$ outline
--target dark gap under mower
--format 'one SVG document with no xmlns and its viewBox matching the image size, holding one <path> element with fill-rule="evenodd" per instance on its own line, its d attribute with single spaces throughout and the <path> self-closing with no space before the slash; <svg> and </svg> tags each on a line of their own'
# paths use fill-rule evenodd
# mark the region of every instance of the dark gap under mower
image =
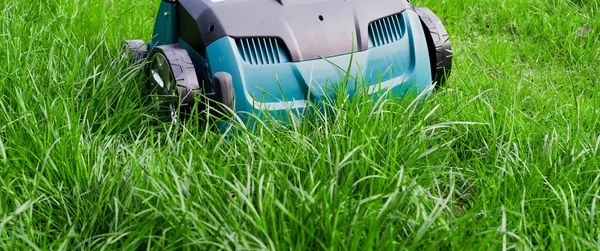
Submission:
<svg viewBox="0 0 600 251">
<path fill-rule="evenodd" d="M 415 7 L 407 0 L 161 0 L 151 41 L 129 40 L 124 42 L 125 55 L 137 62 L 147 61 L 148 90 L 153 98 L 166 104 L 157 108 L 172 119 L 188 113 L 195 107 L 202 111 L 218 107 L 216 111 L 231 111 L 244 120 L 257 116 L 246 116 L 253 113 L 260 118 L 267 113 L 274 115 L 290 111 L 303 112 L 309 102 L 316 103 L 332 97 L 335 88 L 342 85 L 349 96 L 365 91 L 377 98 L 382 91 L 390 90 L 397 98 L 409 92 L 419 92 L 443 85 L 451 72 L 452 54 L 448 33 L 437 16 L 427 8 Z"/>
</svg>

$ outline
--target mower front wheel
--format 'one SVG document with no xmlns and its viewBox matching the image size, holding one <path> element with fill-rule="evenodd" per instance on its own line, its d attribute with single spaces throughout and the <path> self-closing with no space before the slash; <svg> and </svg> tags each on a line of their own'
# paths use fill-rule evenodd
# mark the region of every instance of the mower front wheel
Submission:
<svg viewBox="0 0 600 251">
<path fill-rule="evenodd" d="M 148 87 L 150 91 L 150 97 L 156 110 L 162 118 L 172 122 L 186 115 L 190 115 L 195 102 L 195 96 L 200 89 L 200 85 L 196 73 L 195 68 L 190 57 L 185 49 L 176 44 L 155 46 L 150 53 L 149 58 L 148 72 L 147 73 L 149 78 Z"/>
</svg>

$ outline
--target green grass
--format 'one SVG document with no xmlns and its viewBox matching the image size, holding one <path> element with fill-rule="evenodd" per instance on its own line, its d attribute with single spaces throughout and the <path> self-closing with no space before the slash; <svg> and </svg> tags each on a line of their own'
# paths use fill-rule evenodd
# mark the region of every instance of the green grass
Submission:
<svg viewBox="0 0 600 251">
<path fill-rule="evenodd" d="M 121 40 L 134 38 L 149 39 L 158 0 L 35 0 L 31 1 L 1 0 L 0 27 L 0 250 L 93 249 L 222 249 L 327 250 L 466 249 L 600 249 L 600 71 L 600 2 L 589 0 L 479 0 L 417 1 L 418 5 L 428 6 L 443 19 L 451 35 L 455 57 L 451 81 L 423 104 L 412 104 L 410 100 L 393 100 L 374 106 L 358 101 L 339 100 L 323 122 L 296 125 L 288 129 L 260 125 L 256 134 L 243 133 L 228 140 L 215 133 L 193 125 L 172 126 L 153 123 L 150 110 L 144 105 L 137 70 L 116 59 Z"/>
</svg>

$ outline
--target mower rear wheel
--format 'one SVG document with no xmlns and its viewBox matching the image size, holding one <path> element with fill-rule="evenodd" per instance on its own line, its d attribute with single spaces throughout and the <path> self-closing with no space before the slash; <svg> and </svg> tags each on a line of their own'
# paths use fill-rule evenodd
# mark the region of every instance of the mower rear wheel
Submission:
<svg viewBox="0 0 600 251">
<path fill-rule="evenodd" d="M 130 59 L 132 63 L 139 63 L 143 61 L 147 56 L 148 52 L 147 46 L 145 42 L 141 40 L 127 40 L 123 42 L 121 50 L 122 51 L 122 55 L 124 58 L 128 58 Z"/>
<path fill-rule="evenodd" d="M 153 104 L 160 117 L 170 122 L 176 121 L 180 118 L 190 114 L 195 103 L 195 94 L 200 90 L 200 86 L 193 63 L 186 50 L 176 44 L 168 45 L 156 46 L 151 52 L 149 56 L 148 74 L 149 78 L 148 86 Z"/>
<path fill-rule="evenodd" d="M 430 9 L 423 7 L 415 7 L 415 9 L 420 18 L 425 34 L 429 51 L 431 65 L 432 79 L 436 87 L 440 87 L 444 85 L 451 72 L 453 52 L 452 53 L 451 45 L 448 33 L 441 21 Z"/>
</svg>

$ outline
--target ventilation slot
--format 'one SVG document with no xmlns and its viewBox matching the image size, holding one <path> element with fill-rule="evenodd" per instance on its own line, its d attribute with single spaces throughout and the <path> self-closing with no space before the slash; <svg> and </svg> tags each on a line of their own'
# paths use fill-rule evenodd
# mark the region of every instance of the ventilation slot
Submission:
<svg viewBox="0 0 600 251">
<path fill-rule="evenodd" d="M 376 47 L 384 45 L 398 41 L 402 38 L 405 25 L 402 17 L 399 13 L 395 15 L 390 16 L 371 22 L 369 25 L 369 42 L 372 47 Z"/>
<path fill-rule="evenodd" d="M 239 38 L 235 40 L 242 59 L 252 65 L 258 65 L 277 64 L 287 62 L 289 62 L 289 58 L 283 42 L 276 38 Z"/>
</svg>

